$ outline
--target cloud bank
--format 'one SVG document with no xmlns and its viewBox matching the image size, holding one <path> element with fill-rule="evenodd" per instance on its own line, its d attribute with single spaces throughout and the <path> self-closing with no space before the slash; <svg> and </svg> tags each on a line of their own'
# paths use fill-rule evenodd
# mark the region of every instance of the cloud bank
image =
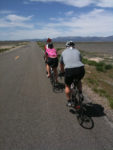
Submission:
<svg viewBox="0 0 113 150">
<path fill-rule="evenodd" d="M 67 16 L 65 17 L 67 18 L 50 18 L 50 22 L 46 23 L 44 22 L 30 23 L 26 22 L 28 21 L 32 21 L 32 16 L 22 17 L 23 16 L 11 15 L 7 15 L 4 19 L 0 20 L 0 27 L 9 27 L 11 28 L 16 27 L 20 27 L 20 29 L 16 29 L 15 32 L 10 31 L 7 33 L 7 37 L 11 38 L 9 39 L 11 40 L 15 39 L 16 40 L 20 39 L 37 38 L 45 38 L 50 37 L 52 38 L 60 36 L 107 36 L 111 35 L 112 32 L 113 34 L 113 14 L 109 12 L 107 12 L 103 9 L 95 9 L 86 14 L 83 14 L 83 13 L 76 17 L 73 12 L 69 11 L 63 15 Z M 1 37 L 5 39 L 6 38 L 6 33 L 2 32 L 1 33 Z M 72 15 L 71 17 L 69 16 Z M 27 29 L 28 27 L 28 31 Z"/>
<path fill-rule="evenodd" d="M 74 6 L 77 7 L 84 7 L 88 6 L 92 4 L 99 7 L 113 7 L 113 0 L 28 0 L 31 2 L 55 2 L 62 3 L 68 5 Z"/>
</svg>

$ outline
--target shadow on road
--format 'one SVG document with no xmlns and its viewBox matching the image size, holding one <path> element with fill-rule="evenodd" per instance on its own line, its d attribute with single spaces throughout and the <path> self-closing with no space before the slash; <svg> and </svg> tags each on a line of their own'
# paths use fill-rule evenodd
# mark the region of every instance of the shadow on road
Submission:
<svg viewBox="0 0 113 150">
<path fill-rule="evenodd" d="M 75 114 L 80 125 L 82 127 L 85 129 L 90 129 L 94 128 L 94 122 L 92 118 L 93 117 L 98 117 L 105 116 L 104 109 L 101 105 L 97 104 L 90 103 L 86 103 L 84 104 L 83 105 L 83 111 L 84 109 L 82 116 L 80 116 L 79 112 L 76 111 L 76 109 L 70 109 L 69 111 L 73 114 Z"/>
<path fill-rule="evenodd" d="M 58 93 L 63 93 L 65 86 L 65 84 L 63 83 L 59 83 L 53 87 L 53 92 Z"/>
<path fill-rule="evenodd" d="M 100 106 L 102 105 L 90 103 L 86 103 L 85 105 L 84 103 L 85 113 L 85 114 L 89 116 L 90 117 L 98 117 L 105 116 L 104 109 L 104 107 Z"/>
</svg>

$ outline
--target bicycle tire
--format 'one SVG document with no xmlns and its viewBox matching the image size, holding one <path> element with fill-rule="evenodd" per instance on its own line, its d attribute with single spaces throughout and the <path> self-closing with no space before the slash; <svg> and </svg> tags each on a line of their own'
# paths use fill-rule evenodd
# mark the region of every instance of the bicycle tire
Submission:
<svg viewBox="0 0 113 150">
<path fill-rule="evenodd" d="M 74 101 L 74 105 L 72 106 L 75 110 L 75 114 L 77 115 L 78 124 L 79 122 L 80 126 L 86 129 L 92 129 L 94 127 L 94 123 L 91 117 L 90 117 L 85 113 L 86 111 L 83 103 L 83 99 L 80 94 L 77 88 L 77 82 L 74 82 L 74 84 L 72 84 L 71 88 L 72 92 L 71 97 L 72 101 Z"/>
<path fill-rule="evenodd" d="M 91 117 L 88 116 L 85 112 L 84 108 L 82 107 L 78 113 L 77 118 L 78 122 L 80 125 L 81 126 L 86 129 L 92 129 L 94 127 L 94 123 Z"/>
<path fill-rule="evenodd" d="M 53 70 L 51 68 L 51 73 L 50 80 L 53 87 L 54 89 L 55 85 L 55 79 Z"/>
</svg>

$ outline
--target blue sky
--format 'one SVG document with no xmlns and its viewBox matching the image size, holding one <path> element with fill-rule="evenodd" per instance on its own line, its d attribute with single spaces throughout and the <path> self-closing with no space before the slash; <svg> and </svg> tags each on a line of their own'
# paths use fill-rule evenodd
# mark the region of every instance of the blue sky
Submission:
<svg viewBox="0 0 113 150">
<path fill-rule="evenodd" d="M 13 40 L 28 39 L 39 38 L 41 39 L 50 37 L 51 38 L 62 36 L 108 36 L 113 35 L 113 0 L 9 0 L 11 1 L 5 0 L 1 0 L 0 3 L 0 40 Z"/>
</svg>

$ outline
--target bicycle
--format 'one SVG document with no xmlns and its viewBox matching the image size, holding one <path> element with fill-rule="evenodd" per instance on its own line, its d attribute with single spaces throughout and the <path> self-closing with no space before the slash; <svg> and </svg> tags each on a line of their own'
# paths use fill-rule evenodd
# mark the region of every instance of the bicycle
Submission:
<svg viewBox="0 0 113 150">
<path fill-rule="evenodd" d="M 92 129 L 94 127 L 94 123 L 91 117 L 86 114 L 86 110 L 87 112 L 85 105 L 85 103 L 83 103 L 84 99 L 83 93 L 82 95 L 81 95 L 77 87 L 79 81 L 76 79 L 74 79 L 70 87 L 71 89 L 71 104 L 70 108 L 71 106 L 70 112 L 74 113 L 72 114 L 77 114 L 77 118 L 78 122 L 80 125 L 81 126 L 86 129 Z M 60 73 L 59 75 L 60 77 L 64 76 L 65 73 Z"/>
<path fill-rule="evenodd" d="M 94 123 L 91 117 L 90 117 L 85 113 L 86 111 L 85 103 L 83 103 L 84 99 L 84 98 L 83 94 L 80 94 L 79 89 L 78 91 L 77 85 L 79 81 L 75 79 L 74 79 L 72 83 L 70 89 L 71 87 L 71 99 L 72 103 L 71 107 L 75 110 L 75 112 L 77 115 L 77 119 L 79 123 L 83 128 L 88 129 L 92 129 L 94 125 Z M 70 111 L 72 111 L 71 109 Z"/>
</svg>

